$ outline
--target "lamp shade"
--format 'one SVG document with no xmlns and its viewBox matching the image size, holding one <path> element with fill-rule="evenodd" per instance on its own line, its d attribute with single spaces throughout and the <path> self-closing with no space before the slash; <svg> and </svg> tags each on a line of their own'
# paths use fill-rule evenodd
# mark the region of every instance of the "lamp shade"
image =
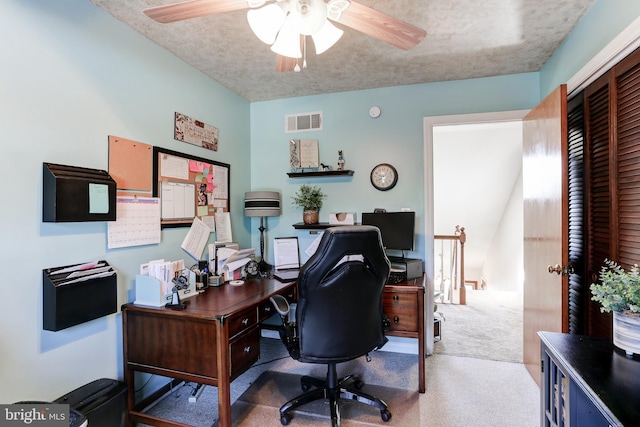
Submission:
<svg viewBox="0 0 640 427">
<path fill-rule="evenodd" d="M 281 212 L 280 196 L 280 192 L 264 191 L 245 192 L 244 211 L 246 217 L 267 217 L 280 216 Z"/>
</svg>

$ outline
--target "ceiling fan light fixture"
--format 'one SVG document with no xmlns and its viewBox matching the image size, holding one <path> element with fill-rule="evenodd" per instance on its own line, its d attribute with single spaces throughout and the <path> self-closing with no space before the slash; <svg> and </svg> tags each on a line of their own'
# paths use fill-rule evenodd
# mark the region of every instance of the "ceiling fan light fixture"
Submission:
<svg viewBox="0 0 640 427">
<path fill-rule="evenodd" d="M 257 8 L 263 6 L 266 2 L 266 0 L 247 0 L 247 3 L 250 8 Z"/>
<path fill-rule="evenodd" d="M 277 3 L 270 4 L 259 9 L 252 9 L 247 12 L 247 19 L 250 27 L 256 36 L 264 43 L 269 45 L 273 44 L 279 31 L 285 22 L 286 14 L 279 2 Z"/>
<path fill-rule="evenodd" d="M 347 9 L 350 4 L 350 0 L 330 0 L 327 4 L 327 12 L 328 18 L 335 21 L 339 20 L 341 16 L 343 11 Z"/>
<path fill-rule="evenodd" d="M 313 40 L 315 48 L 316 53 L 318 56 L 330 48 L 340 39 L 344 32 L 332 24 L 327 20 L 320 30 L 311 36 Z"/>
<path fill-rule="evenodd" d="M 293 24 L 300 34 L 307 35 L 312 35 L 321 29 L 327 19 L 327 5 L 324 0 L 297 0 L 293 6 L 288 18 Z"/>
<path fill-rule="evenodd" d="M 277 54 L 291 58 L 301 58 L 302 56 L 300 45 L 300 34 L 294 27 L 289 19 L 287 19 L 279 32 L 275 41 L 271 47 L 271 50 Z"/>
</svg>

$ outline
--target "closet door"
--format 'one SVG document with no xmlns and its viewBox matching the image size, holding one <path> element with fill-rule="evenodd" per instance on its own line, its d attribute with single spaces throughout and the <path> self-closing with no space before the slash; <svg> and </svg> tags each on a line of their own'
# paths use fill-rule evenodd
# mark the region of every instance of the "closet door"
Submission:
<svg viewBox="0 0 640 427">
<path fill-rule="evenodd" d="M 586 212 L 587 230 L 585 290 L 590 294 L 589 285 L 598 280 L 598 274 L 605 259 L 612 259 L 627 269 L 634 264 L 640 264 L 640 51 L 636 51 L 624 59 L 585 90 L 586 182 Z M 589 298 L 587 302 L 586 334 L 594 336 L 612 337 L 612 315 L 600 312 L 600 305 Z"/>
<path fill-rule="evenodd" d="M 615 69 L 616 117 L 615 130 L 615 186 L 614 191 L 617 202 L 615 206 L 617 246 L 616 257 L 619 263 L 628 268 L 635 264 L 640 264 L 640 52 L 635 52 L 620 63 Z"/>
<path fill-rule="evenodd" d="M 616 229 L 612 222 L 611 208 L 613 201 L 611 190 L 612 185 L 610 174 L 612 158 L 610 154 L 612 126 L 610 100 L 610 74 L 606 74 L 585 89 L 585 115 L 586 159 L 585 170 L 587 190 L 586 196 L 587 242 L 587 262 L 585 291 L 590 294 L 589 285 L 597 280 L 599 270 L 606 258 L 612 257 L 612 250 L 615 246 L 612 241 L 612 230 Z M 586 311 L 587 335 L 607 337 L 611 335 L 611 321 L 609 316 L 600 312 L 600 306 L 588 297 Z"/>
<path fill-rule="evenodd" d="M 569 291 L 568 298 L 568 332 L 572 334 L 584 334 L 586 321 L 585 307 L 587 307 L 588 291 L 585 287 L 585 240 L 586 236 L 585 223 L 585 140 L 584 117 L 584 93 L 582 92 L 568 101 L 568 145 L 567 168 L 568 184 L 567 188 L 568 196 L 568 256 L 570 268 L 568 272 L 568 287 Z"/>
</svg>

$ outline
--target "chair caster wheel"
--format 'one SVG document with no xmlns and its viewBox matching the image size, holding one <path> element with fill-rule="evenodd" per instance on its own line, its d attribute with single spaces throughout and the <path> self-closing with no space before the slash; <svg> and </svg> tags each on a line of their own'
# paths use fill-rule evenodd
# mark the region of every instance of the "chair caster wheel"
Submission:
<svg viewBox="0 0 640 427">
<path fill-rule="evenodd" d="M 392 415 L 390 411 L 386 409 L 382 410 L 381 411 L 381 418 L 384 422 L 388 422 L 392 417 Z"/>
<path fill-rule="evenodd" d="M 290 414 L 286 413 L 282 414 L 281 413 L 280 420 L 281 424 L 286 426 L 287 425 L 291 422 L 292 418 L 292 417 Z"/>
<path fill-rule="evenodd" d="M 303 381 L 301 381 L 301 388 L 303 392 L 307 392 L 310 388 L 311 387 L 307 382 Z"/>
</svg>

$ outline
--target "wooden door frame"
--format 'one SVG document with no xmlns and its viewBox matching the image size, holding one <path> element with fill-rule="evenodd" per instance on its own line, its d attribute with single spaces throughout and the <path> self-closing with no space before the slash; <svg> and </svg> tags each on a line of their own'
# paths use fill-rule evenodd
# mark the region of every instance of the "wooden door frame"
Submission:
<svg viewBox="0 0 640 427">
<path fill-rule="evenodd" d="M 581 90 L 585 88 L 605 73 L 615 65 L 635 50 L 640 47 L 640 17 L 637 18 L 611 41 L 567 81 L 567 91 L 568 99 Z"/>
<path fill-rule="evenodd" d="M 424 203 L 425 227 L 424 231 L 425 237 L 425 273 L 426 277 L 425 302 L 425 307 L 433 307 L 434 301 L 434 280 L 435 276 L 434 267 L 434 188 L 433 165 L 433 133 L 434 127 L 441 126 L 467 124 L 492 123 L 514 121 L 520 121 L 531 110 L 516 110 L 510 111 L 482 113 L 423 117 L 424 145 Z M 432 327 L 425 327 L 426 335 L 425 341 L 426 345 L 426 355 L 433 354 L 434 340 Z M 426 325 L 433 325 L 433 310 L 427 310 L 425 321 Z"/>
</svg>

